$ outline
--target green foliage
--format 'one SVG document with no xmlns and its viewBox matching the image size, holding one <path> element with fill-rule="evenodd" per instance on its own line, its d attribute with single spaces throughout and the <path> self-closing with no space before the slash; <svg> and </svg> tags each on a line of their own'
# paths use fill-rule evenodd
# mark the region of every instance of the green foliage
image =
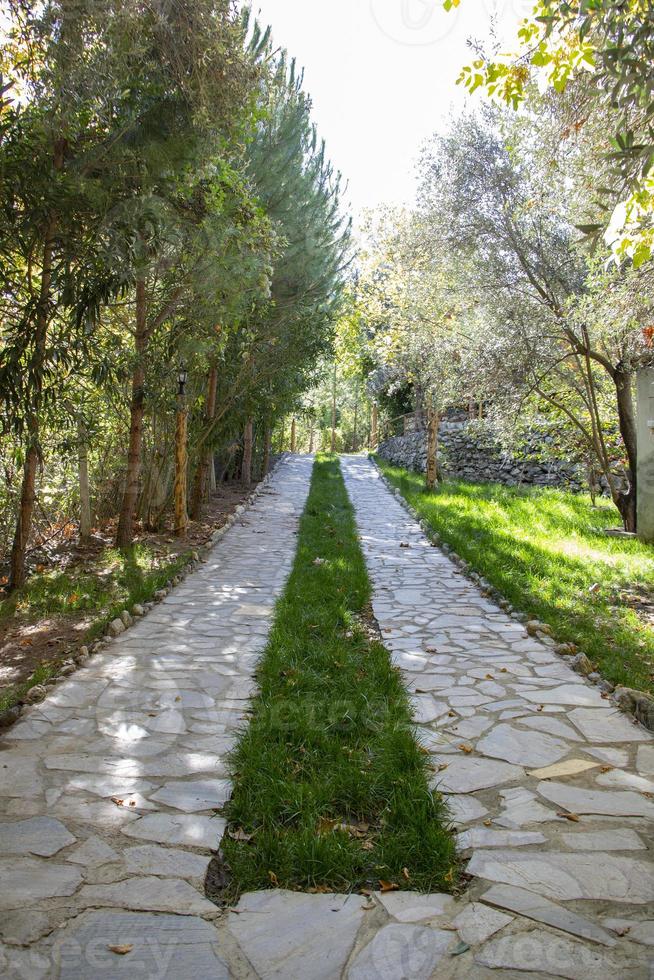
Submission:
<svg viewBox="0 0 654 980">
<path fill-rule="evenodd" d="M 315 465 L 309 498 L 302 518 L 295 565 L 277 609 L 271 636 L 257 672 L 260 693 L 253 703 L 251 720 L 231 759 L 235 792 L 224 810 L 230 826 L 221 846 L 233 876 L 229 897 L 273 884 L 293 888 L 326 887 L 338 891 L 378 885 L 381 878 L 417 891 L 450 890 L 454 884 L 455 860 L 453 840 L 446 828 L 442 801 L 428 790 L 426 758 L 415 743 L 408 702 L 399 672 L 391 666 L 388 653 L 378 641 L 369 640 L 363 620 L 370 598 L 370 586 L 357 537 L 353 512 L 335 458 L 321 457 Z"/>
<path fill-rule="evenodd" d="M 654 630 L 629 604 L 629 599 L 640 594 L 651 601 L 654 590 L 654 560 L 651 547 L 635 541 L 607 537 L 602 531 L 615 523 L 610 505 L 603 500 L 595 509 L 588 497 L 555 490 L 445 481 L 434 494 L 424 491 L 424 478 L 377 459 L 384 472 L 434 531 L 517 608 L 549 624 L 559 641 L 573 641 L 597 664 L 602 675 L 615 684 L 643 690 L 654 690 Z"/>
<path fill-rule="evenodd" d="M 654 22 L 650 0 L 574 0 L 537 0 L 531 14 L 518 31 L 518 53 L 510 55 L 477 59 L 462 71 L 459 80 L 471 93 L 482 87 L 489 95 L 517 108 L 526 99 L 531 100 L 529 81 L 534 73 L 560 95 L 581 72 L 591 81 L 594 100 L 616 118 L 616 129 L 605 153 L 613 165 L 614 186 L 603 191 L 616 206 L 606 234 L 617 260 L 631 259 L 637 268 L 652 257 L 654 246 L 652 215 L 654 211 L 654 179 L 651 175 L 654 158 L 654 84 L 652 72 L 654 57 Z M 446 10 L 459 5 L 459 0 L 444 0 Z M 601 225 L 592 225 L 585 230 L 594 234 Z"/>
</svg>

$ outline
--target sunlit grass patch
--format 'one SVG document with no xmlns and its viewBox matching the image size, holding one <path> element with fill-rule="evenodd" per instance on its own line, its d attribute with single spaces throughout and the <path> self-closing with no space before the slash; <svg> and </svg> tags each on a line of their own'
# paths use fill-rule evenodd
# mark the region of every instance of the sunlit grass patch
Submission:
<svg viewBox="0 0 654 980">
<path fill-rule="evenodd" d="M 416 745 L 408 701 L 400 675 L 382 644 L 370 639 L 365 624 L 371 589 L 357 537 L 354 518 L 336 458 L 319 457 L 314 469 L 310 493 L 300 527 L 296 560 L 284 594 L 278 603 L 271 635 L 257 672 L 261 692 L 252 704 L 252 718 L 230 761 L 235 793 L 223 811 L 230 824 L 221 848 L 232 875 L 227 897 L 234 899 L 240 892 L 271 886 L 344 892 L 365 885 L 378 889 L 382 880 L 405 890 L 451 890 L 456 880 L 455 852 L 440 797 L 428 789 L 428 758 Z"/>
<path fill-rule="evenodd" d="M 598 666 L 601 673 L 613 683 L 645 690 L 654 690 L 654 630 L 647 619 L 637 613 L 631 598 L 635 591 L 654 598 L 654 548 L 637 541 L 606 537 L 604 530 L 617 524 L 617 513 L 610 501 L 602 500 L 593 508 L 589 496 L 535 487 L 509 487 L 498 484 L 446 481 L 432 494 L 424 490 L 424 476 L 378 461 L 385 474 L 437 533 L 518 608 L 548 623 L 560 640 L 576 642 Z"/>
</svg>

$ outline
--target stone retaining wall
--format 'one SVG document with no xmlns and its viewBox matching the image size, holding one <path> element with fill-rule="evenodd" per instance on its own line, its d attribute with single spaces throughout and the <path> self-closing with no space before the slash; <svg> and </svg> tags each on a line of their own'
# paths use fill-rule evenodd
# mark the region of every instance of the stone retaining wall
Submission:
<svg viewBox="0 0 654 980">
<path fill-rule="evenodd" d="M 509 485 L 526 484 L 541 486 L 561 487 L 577 492 L 587 489 L 584 468 L 579 464 L 564 460 L 540 460 L 534 454 L 538 441 L 547 442 L 548 436 L 535 436 L 531 447 L 527 445 L 524 458 L 513 457 L 488 437 L 460 422 L 443 422 L 439 434 L 439 464 L 444 475 L 474 482 L 491 481 Z M 393 464 L 420 472 L 426 470 L 426 434 L 423 430 L 388 439 L 379 446 L 379 455 Z"/>
</svg>

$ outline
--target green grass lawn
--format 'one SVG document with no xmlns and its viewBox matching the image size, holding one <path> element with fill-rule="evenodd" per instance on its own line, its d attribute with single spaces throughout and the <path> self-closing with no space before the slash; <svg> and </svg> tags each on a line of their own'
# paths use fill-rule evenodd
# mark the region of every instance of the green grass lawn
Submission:
<svg viewBox="0 0 654 980">
<path fill-rule="evenodd" d="M 103 633 L 108 623 L 124 609 L 148 600 L 189 562 L 189 554 L 171 557 L 158 555 L 148 545 L 138 544 L 124 552 L 107 548 L 93 561 L 65 570 L 50 570 L 36 573 L 29 578 L 25 586 L 0 602 L 0 630 L 14 630 L 51 619 L 54 634 L 58 633 L 57 624 L 85 620 L 91 624 L 77 633 L 78 643 L 91 641 Z M 0 691 L 0 710 L 5 710 L 21 700 L 31 687 L 46 680 L 57 672 L 57 663 L 44 661 L 34 671 L 28 680 Z"/>
<path fill-rule="evenodd" d="M 233 899 L 242 891 L 272 886 L 341 891 L 388 882 L 402 889 L 451 890 L 456 881 L 455 851 L 440 797 L 428 790 L 428 758 L 415 741 L 408 700 L 399 672 L 391 666 L 388 650 L 370 636 L 364 621 L 370 597 L 370 585 L 356 533 L 354 518 L 336 458 L 319 457 L 314 468 L 310 492 L 301 522 L 296 559 L 286 589 L 277 605 L 273 628 L 257 672 L 260 691 L 252 706 L 252 720 L 240 740 L 230 763 L 235 792 L 223 811 L 230 824 L 221 848 L 232 874 L 226 897 Z"/>
<path fill-rule="evenodd" d="M 393 466 L 378 458 L 382 471 L 431 527 L 517 608 L 549 624 L 558 640 L 575 642 L 597 666 L 602 675 L 615 684 L 652 691 L 654 687 L 654 629 L 628 605 L 629 592 L 654 598 L 654 548 L 634 540 L 608 538 L 602 531 L 619 523 L 613 504 L 604 500 L 594 509 L 588 496 L 548 489 L 446 481 L 432 494 L 424 490 L 424 476 Z"/>
</svg>

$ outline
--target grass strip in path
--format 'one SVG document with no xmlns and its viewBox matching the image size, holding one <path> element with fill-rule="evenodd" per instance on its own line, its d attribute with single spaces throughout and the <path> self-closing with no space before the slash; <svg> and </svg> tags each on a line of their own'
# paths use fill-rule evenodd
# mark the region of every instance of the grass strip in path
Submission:
<svg viewBox="0 0 654 980">
<path fill-rule="evenodd" d="M 231 766 L 235 792 L 223 812 L 230 823 L 221 848 L 232 877 L 226 897 L 234 899 L 240 892 L 273 886 L 344 892 L 364 886 L 379 888 L 381 881 L 400 888 L 423 891 L 452 890 L 456 874 L 455 850 L 441 798 L 428 790 L 429 762 L 414 738 L 409 702 L 398 670 L 392 666 L 387 649 L 370 635 L 370 585 L 356 531 L 354 516 L 336 458 L 320 456 L 314 467 L 309 497 L 300 523 L 297 556 L 287 586 L 277 605 L 274 625 L 256 675 L 261 691 L 252 703 L 252 720 L 236 747 Z"/>
<path fill-rule="evenodd" d="M 576 643 L 612 684 L 654 691 L 654 548 L 638 541 L 607 537 L 602 531 L 616 524 L 617 512 L 610 502 L 602 499 L 594 509 L 588 496 L 554 489 L 447 480 L 434 492 L 425 491 L 424 476 L 376 459 L 383 473 L 435 532 L 477 571 L 515 607 L 548 624 L 559 641 Z M 637 611 L 641 596 L 649 608 L 649 616 Z"/>
</svg>

